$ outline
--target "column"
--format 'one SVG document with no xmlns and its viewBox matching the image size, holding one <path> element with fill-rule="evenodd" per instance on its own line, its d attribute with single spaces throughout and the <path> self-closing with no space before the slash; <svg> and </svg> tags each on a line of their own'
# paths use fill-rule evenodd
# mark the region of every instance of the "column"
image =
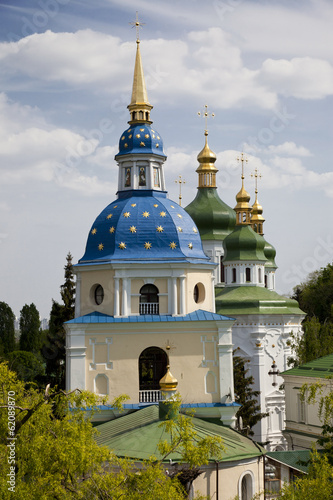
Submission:
<svg viewBox="0 0 333 500">
<path fill-rule="evenodd" d="M 127 278 L 123 278 L 122 281 L 122 310 L 121 315 L 124 316 L 128 316 L 128 280 Z"/>
<path fill-rule="evenodd" d="M 81 273 L 77 273 L 76 278 L 76 286 L 75 305 L 75 317 L 79 317 L 81 314 Z"/>
<path fill-rule="evenodd" d="M 185 294 L 185 276 L 181 276 L 180 279 L 180 312 L 179 310 L 180 315 L 185 315 L 186 313 Z"/>
<path fill-rule="evenodd" d="M 120 315 L 120 302 L 119 283 L 119 279 L 118 277 L 114 277 L 114 316 L 117 317 Z"/>
<path fill-rule="evenodd" d="M 177 298 L 178 300 L 177 293 L 177 279 L 176 277 L 172 277 L 172 307 L 171 314 L 173 315 L 177 315 Z"/>
</svg>

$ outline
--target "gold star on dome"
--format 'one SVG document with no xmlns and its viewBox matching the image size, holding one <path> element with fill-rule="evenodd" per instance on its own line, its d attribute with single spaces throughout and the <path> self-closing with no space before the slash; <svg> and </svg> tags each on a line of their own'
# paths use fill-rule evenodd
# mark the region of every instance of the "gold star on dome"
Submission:
<svg viewBox="0 0 333 500">
<path fill-rule="evenodd" d="M 126 212 L 122 215 L 126 218 L 129 218 L 130 216 L 130 212 Z"/>
<path fill-rule="evenodd" d="M 126 249 L 126 244 L 123 242 L 122 241 L 119 245 L 119 248 L 123 250 L 124 249 Z"/>
<path fill-rule="evenodd" d="M 157 142 L 155 146 L 157 149 L 159 146 L 159 144 Z"/>
<path fill-rule="evenodd" d="M 108 213 L 107 219 L 111 219 L 113 214 L 111 212 L 109 215 Z"/>
<path fill-rule="evenodd" d="M 113 209 L 117 208 L 117 206 L 116 204 L 113 208 L 115 208 Z"/>
<path fill-rule="evenodd" d="M 140 128 L 140 131 L 143 132 L 144 130 L 144 128 Z"/>
<path fill-rule="evenodd" d="M 144 246 L 146 250 L 147 249 L 151 249 L 152 245 L 150 242 L 145 242 Z"/>
<path fill-rule="evenodd" d="M 175 208 L 172 204 L 171 207 L 171 208 Z"/>
<path fill-rule="evenodd" d="M 128 146 L 127 142 L 126 144 L 125 142 L 124 147 L 127 148 Z"/>
<path fill-rule="evenodd" d="M 137 205 L 134 203 L 130 205 L 133 207 L 135 207 Z"/>
<path fill-rule="evenodd" d="M 189 249 L 193 249 L 193 244 L 191 243 L 188 244 Z"/>
<path fill-rule="evenodd" d="M 97 233 L 97 229 L 95 227 L 93 230 L 92 228 L 91 234 L 94 235 Z"/>
<path fill-rule="evenodd" d="M 152 136 L 155 140 L 155 134 L 154 134 Z"/>
<path fill-rule="evenodd" d="M 177 228 L 179 232 L 183 232 L 183 229 L 182 228 L 178 226 Z"/>
<path fill-rule="evenodd" d="M 166 212 L 162 211 L 162 213 L 161 211 L 159 215 L 162 217 L 166 217 Z"/>
<path fill-rule="evenodd" d="M 145 144 L 142 140 L 140 143 L 140 147 L 144 147 L 145 145 Z"/>
<path fill-rule="evenodd" d="M 125 136 L 123 136 L 122 135 L 121 140 L 125 140 Z"/>
<path fill-rule="evenodd" d="M 129 134 L 128 138 L 131 139 L 132 138 L 132 134 Z"/>
<path fill-rule="evenodd" d="M 164 230 L 162 226 L 157 226 L 156 230 L 158 231 L 156 232 L 163 232 Z"/>
<path fill-rule="evenodd" d="M 130 230 L 131 233 L 136 233 L 136 226 L 130 226 L 129 230 Z"/>
<path fill-rule="evenodd" d="M 148 214 L 150 213 L 146 211 L 142 213 L 142 215 L 144 218 L 148 218 L 150 214 Z"/>
<path fill-rule="evenodd" d="M 160 138 L 161 137 L 157 136 L 157 139 L 160 140 Z"/>
<path fill-rule="evenodd" d="M 140 134 L 136 134 L 136 138 L 140 138 Z"/>
<path fill-rule="evenodd" d="M 104 249 L 104 246 L 101 242 L 98 246 L 98 248 L 100 251 Z"/>
<path fill-rule="evenodd" d="M 182 215 L 181 214 L 177 214 L 178 217 L 181 218 L 182 218 Z"/>
<path fill-rule="evenodd" d="M 130 127 L 127 131 L 127 132 L 131 132 L 132 130 Z"/>
<path fill-rule="evenodd" d="M 169 245 L 170 249 L 174 250 L 177 246 L 175 242 L 170 242 L 170 243 Z"/>
<path fill-rule="evenodd" d="M 145 134 L 145 138 L 149 138 L 149 134 Z"/>
<path fill-rule="evenodd" d="M 110 227 L 109 231 L 111 234 L 115 232 L 115 227 L 113 226 L 111 227 Z"/>
<path fill-rule="evenodd" d="M 154 133 L 156 132 L 152 129 L 150 130 Z"/>
<path fill-rule="evenodd" d="M 196 233 L 198 232 L 196 228 L 194 226 L 193 228 L 193 232 Z"/>
<path fill-rule="evenodd" d="M 158 204 L 156 204 L 152 205 L 156 208 L 158 207 Z"/>
</svg>

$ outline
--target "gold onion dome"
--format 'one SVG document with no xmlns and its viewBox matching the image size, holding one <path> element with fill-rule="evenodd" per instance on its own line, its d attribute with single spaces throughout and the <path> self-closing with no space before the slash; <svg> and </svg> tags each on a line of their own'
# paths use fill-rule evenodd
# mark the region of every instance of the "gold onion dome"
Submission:
<svg viewBox="0 0 333 500">
<path fill-rule="evenodd" d="M 262 216 L 263 210 L 262 206 L 259 203 L 257 197 L 257 190 L 256 192 L 256 196 L 254 204 L 252 205 L 251 222 L 252 227 L 258 234 L 263 235 L 263 224 L 265 221 L 264 217 Z"/>
<path fill-rule="evenodd" d="M 176 378 L 171 374 L 170 369 L 170 365 L 167 365 L 167 369 L 166 373 L 162 378 L 159 383 L 160 385 L 160 389 L 163 391 L 172 391 L 176 389 L 178 384 L 178 382 Z"/>
<path fill-rule="evenodd" d="M 205 145 L 204 147 L 197 156 L 197 159 L 200 164 L 196 171 L 199 176 L 199 187 L 216 187 L 216 173 L 218 170 L 214 164 L 216 160 L 216 156 L 214 152 L 209 148 L 208 143 L 208 133 L 206 129 L 205 134 Z"/>
</svg>

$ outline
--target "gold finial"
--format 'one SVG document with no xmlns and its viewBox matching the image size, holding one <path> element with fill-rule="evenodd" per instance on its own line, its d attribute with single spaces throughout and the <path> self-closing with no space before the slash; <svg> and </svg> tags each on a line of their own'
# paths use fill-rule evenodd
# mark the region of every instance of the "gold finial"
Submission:
<svg viewBox="0 0 333 500">
<path fill-rule="evenodd" d="M 204 110 L 201 112 L 200 110 L 198 113 L 199 116 L 203 116 L 205 120 L 205 135 L 208 135 L 208 118 L 211 117 L 213 118 L 216 115 L 213 113 L 209 113 L 208 110 L 208 106 L 207 103 L 204 107 Z"/>
<path fill-rule="evenodd" d="M 262 215 L 263 211 L 263 207 L 259 204 L 258 199 L 258 178 L 261 180 L 262 176 L 256 167 L 254 173 L 251 173 L 251 177 L 256 179 L 255 180 L 255 201 L 252 207 L 251 221 L 251 225 L 254 231 L 263 236 L 263 224 L 265 220 Z"/>
<path fill-rule="evenodd" d="M 181 188 L 182 184 L 184 184 L 187 182 L 181 177 L 183 176 L 179 175 L 179 179 L 174 181 L 176 182 L 175 183 L 179 184 L 179 205 L 181 206 L 182 195 Z"/>
<path fill-rule="evenodd" d="M 139 29 L 142 28 L 145 23 L 140 22 L 138 18 L 138 11 L 136 11 L 136 20 L 133 22 L 128 23 L 131 24 L 133 29 L 135 26 L 136 30 L 136 42 L 139 43 L 140 43 L 139 33 Z"/>
</svg>

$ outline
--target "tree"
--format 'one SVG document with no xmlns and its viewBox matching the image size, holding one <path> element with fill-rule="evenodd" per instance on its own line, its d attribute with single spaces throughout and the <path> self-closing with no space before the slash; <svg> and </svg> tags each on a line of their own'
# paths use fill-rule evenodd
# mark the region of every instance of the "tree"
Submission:
<svg viewBox="0 0 333 500">
<path fill-rule="evenodd" d="M 45 373 L 45 367 L 41 361 L 34 353 L 25 351 L 15 351 L 7 354 L 8 365 L 11 370 L 15 371 L 19 379 L 28 382 L 39 380 Z"/>
<path fill-rule="evenodd" d="M 36 304 L 31 303 L 30 305 L 25 304 L 20 312 L 20 337 L 19 344 L 20 350 L 25 351 L 39 353 L 41 338 L 39 313 L 35 305 Z"/>
<path fill-rule="evenodd" d="M 251 376 L 247 376 L 248 369 L 245 369 L 245 361 L 242 357 L 234 355 L 233 359 L 234 375 L 234 379 L 235 401 L 242 405 L 236 415 L 239 420 L 241 416 L 243 425 L 241 431 L 243 434 L 252 436 L 254 433 L 251 429 L 255 424 L 268 415 L 268 413 L 262 413 L 260 406 L 258 403 L 258 396 L 260 395 L 260 391 L 254 391 L 252 388 L 255 379 Z"/>
<path fill-rule="evenodd" d="M 0 343 L 3 349 L 4 356 L 15 349 L 15 331 L 14 322 L 15 318 L 14 314 L 12 310 L 6 302 L 0 302 Z"/>
<path fill-rule="evenodd" d="M 188 497 L 177 476 L 169 477 L 165 472 L 161 462 L 153 457 L 148 462 L 142 462 L 140 467 L 128 460 L 118 458 L 107 448 L 98 446 L 94 438 L 96 431 L 83 408 L 92 410 L 99 404 L 105 404 L 106 400 L 86 391 L 74 391 L 69 393 L 48 387 L 43 392 L 18 380 L 16 374 L 10 371 L 6 363 L 1 363 L 0 369 L 0 497 L 5 500 L 13 498 L 13 491 L 17 500 L 51 499 L 114 500 L 122 498 L 137 500 L 144 498 L 148 500 L 183 500 Z M 182 459 L 190 461 L 193 468 L 207 459 L 207 453 L 214 452 L 217 457 L 222 448 L 219 441 L 209 439 L 197 440 L 189 418 L 182 415 L 176 422 L 166 421 L 164 425 L 169 426 L 172 434 L 168 443 L 160 443 L 165 458 L 171 450 L 177 448 L 180 452 Z M 112 402 L 112 406 L 119 408 L 126 397 L 122 396 Z M 7 461 L 14 457 L 14 466 Z M 12 486 L 10 482 L 11 478 L 16 479 Z M 15 490 L 8 490 L 11 486 Z"/>
<path fill-rule="evenodd" d="M 64 268 L 65 272 L 65 281 L 60 290 L 63 305 L 53 300 L 49 324 L 49 331 L 47 335 L 47 341 L 43 348 L 42 353 L 46 361 L 46 373 L 54 385 L 64 389 L 65 385 L 65 357 L 66 353 L 65 349 L 66 333 L 63 325 L 67 321 L 74 318 L 75 290 L 75 286 L 74 277 L 72 269 L 72 255 L 68 253 L 66 259 L 66 264 Z"/>
</svg>

